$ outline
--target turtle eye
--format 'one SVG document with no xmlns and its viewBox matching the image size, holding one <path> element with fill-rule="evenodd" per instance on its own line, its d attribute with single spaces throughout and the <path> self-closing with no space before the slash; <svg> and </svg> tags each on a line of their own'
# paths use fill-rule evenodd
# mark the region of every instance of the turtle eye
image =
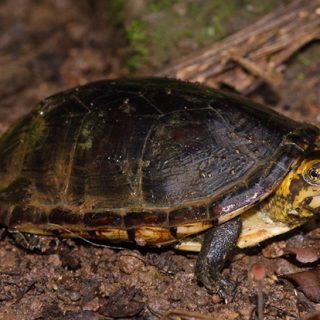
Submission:
<svg viewBox="0 0 320 320">
<path fill-rule="evenodd" d="M 311 184 L 313 184 L 320 185 L 320 163 L 316 163 L 308 170 L 306 175 L 305 176 L 306 180 Z"/>
</svg>

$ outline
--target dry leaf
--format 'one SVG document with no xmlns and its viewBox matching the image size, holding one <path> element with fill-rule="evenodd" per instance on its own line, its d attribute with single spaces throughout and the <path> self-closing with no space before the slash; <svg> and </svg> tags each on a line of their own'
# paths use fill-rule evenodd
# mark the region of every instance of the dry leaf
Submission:
<svg viewBox="0 0 320 320">
<path fill-rule="evenodd" d="M 302 291 L 305 295 L 308 298 L 312 301 L 318 303 L 320 302 L 320 269 L 314 269 L 312 270 L 311 270 L 300 272 L 284 275 L 282 277 L 290 280 L 298 284 L 298 289 Z"/>
</svg>

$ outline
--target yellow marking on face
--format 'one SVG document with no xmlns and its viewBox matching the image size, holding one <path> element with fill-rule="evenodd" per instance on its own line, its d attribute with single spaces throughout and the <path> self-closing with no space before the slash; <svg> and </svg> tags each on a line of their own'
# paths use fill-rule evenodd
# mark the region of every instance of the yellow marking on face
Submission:
<svg viewBox="0 0 320 320">
<path fill-rule="evenodd" d="M 318 196 L 314 196 L 312 200 L 309 204 L 310 207 L 314 209 L 316 209 L 320 207 L 320 195 Z"/>
<path fill-rule="evenodd" d="M 289 196 L 291 192 L 290 191 L 290 186 L 294 176 L 294 172 L 289 172 L 287 176 L 286 176 L 284 180 L 283 180 L 278 188 L 278 192 L 279 192 L 285 197 Z"/>
<path fill-rule="evenodd" d="M 309 217 L 313 214 L 306 208 L 316 209 L 320 208 L 320 162 L 319 158 L 310 160 L 307 159 L 303 161 L 297 170 L 295 179 L 299 179 L 304 182 L 304 184 L 295 196 L 294 194 L 293 207 L 302 207 L 300 214 L 301 217 Z M 291 181 L 294 183 L 294 180 Z"/>
<path fill-rule="evenodd" d="M 320 160 L 319 155 L 302 160 L 299 165 L 291 170 L 279 185 L 274 194 L 269 199 L 269 201 L 262 203 L 263 211 L 268 212 L 270 217 L 275 221 L 293 224 L 297 224 L 299 220 L 307 221 L 305 220 L 313 215 L 312 209 L 318 209 L 320 202 L 317 200 L 320 195 L 320 186 L 318 180 L 320 180 L 317 176 L 319 168 L 318 170 Z M 311 174 L 312 170 L 316 173 L 314 178 Z"/>
<path fill-rule="evenodd" d="M 317 160 L 304 159 L 300 164 L 298 168 L 296 169 L 292 169 L 287 175 L 281 183 L 278 188 L 278 192 L 282 192 L 280 193 L 285 197 L 289 196 L 291 193 L 290 187 L 292 182 L 297 179 L 298 179 L 306 172 L 315 164 L 319 162 L 319 159 Z"/>
<path fill-rule="evenodd" d="M 314 213 L 311 209 L 318 209 L 320 206 L 320 186 L 312 181 L 318 177 L 307 176 L 311 170 L 319 167 L 320 159 L 308 158 L 302 161 L 299 166 L 290 171 L 272 195 L 255 207 L 242 214 L 243 226 L 237 245 L 242 248 L 255 245 L 264 240 L 289 231 L 306 222 Z"/>
</svg>

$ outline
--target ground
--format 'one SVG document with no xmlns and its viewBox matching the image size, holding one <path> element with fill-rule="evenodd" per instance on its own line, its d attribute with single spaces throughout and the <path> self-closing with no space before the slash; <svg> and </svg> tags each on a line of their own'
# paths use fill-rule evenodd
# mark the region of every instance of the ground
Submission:
<svg viewBox="0 0 320 320">
<path fill-rule="evenodd" d="M 160 250 L 130 247 L 121 250 L 92 245 L 80 240 L 66 240 L 48 239 L 48 244 L 57 246 L 57 252 L 46 254 L 32 253 L 18 247 L 6 236 L 0 243 L 0 319 L 158 319 L 170 310 L 184 310 L 184 314 L 166 317 L 170 319 L 200 319 L 200 314 L 216 319 L 255 319 L 261 295 L 264 301 L 263 307 L 265 319 L 304 319 L 320 307 L 309 299 L 317 300 L 307 291 L 307 297 L 282 275 L 316 267 L 318 262 L 305 264 L 296 261 L 293 255 L 288 255 L 295 248 L 312 243 L 313 251 L 320 247 L 310 225 L 244 252 L 238 252 L 224 271 L 224 275 L 230 278 L 235 285 L 234 297 L 230 297 L 227 304 L 217 295 L 210 295 L 196 280 L 193 272 L 197 254 L 187 254 L 168 249 Z M 130 1 L 79 1 L 65 0 L 53 1 L 0 0 L 0 133 L 4 132 L 16 119 L 27 113 L 36 102 L 50 94 L 75 85 L 102 78 L 111 78 L 133 74 L 150 74 L 172 59 L 219 39 L 253 21 L 278 5 L 281 1 L 270 1 L 268 6 L 261 6 L 259 1 L 241 1 L 241 7 L 233 0 L 229 6 L 223 6 L 220 1 L 207 1 L 202 8 L 196 0 L 179 1 L 171 8 L 169 1 L 150 2 L 142 0 Z M 284 81 L 275 88 L 265 85 L 251 95 L 253 99 L 267 103 L 279 111 L 296 119 L 320 125 L 320 47 L 318 42 L 310 45 L 299 52 L 288 62 Z M 172 20 L 176 20 L 180 27 L 177 33 L 172 37 Z M 150 36 L 153 29 L 155 37 Z M 288 254 L 282 256 L 281 250 Z"/>
</svg>

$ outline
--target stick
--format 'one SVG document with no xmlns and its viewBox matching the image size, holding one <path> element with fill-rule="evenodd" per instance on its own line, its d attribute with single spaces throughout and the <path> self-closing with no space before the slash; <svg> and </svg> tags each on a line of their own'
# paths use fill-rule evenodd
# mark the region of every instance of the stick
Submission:
<svg viewBox="0 0 320 320">
<path fill-rule="evenodd" d="M 248 27 L 207 48 L 194 52 L 182 60 L 173 62 L 169 67 L 159 71 L 156 75 L 180 78 L 186 80 L 204 82 L 214 87 L 218 87 L 224 83 L 243 93 L 253 90 L 260 84 L 262 80 L 274 86 L 282 81 L 283 63 L 302 47 L 316 39 L 320 39 L 320 0 L 297 0 L 286 7 L 282 7 L 267 15 Z"/>
</svg>

